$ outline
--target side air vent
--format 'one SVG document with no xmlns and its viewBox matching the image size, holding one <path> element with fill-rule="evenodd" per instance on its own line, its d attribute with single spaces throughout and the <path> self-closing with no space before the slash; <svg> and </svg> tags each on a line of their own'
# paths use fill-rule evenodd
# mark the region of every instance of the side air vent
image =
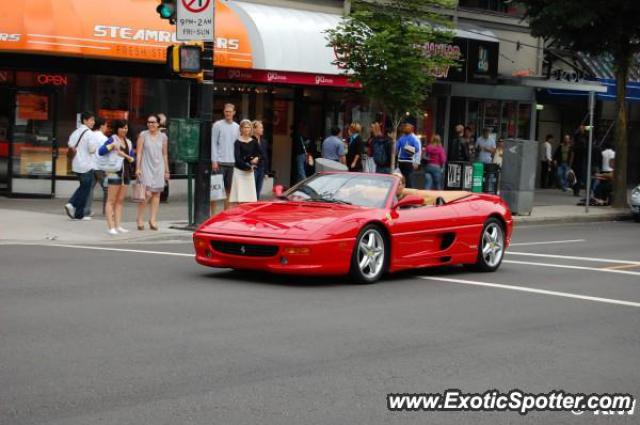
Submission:
<svg viewBox="0 0 640 425">
<path fill-rule="evenodd" d="M 440 257 L 439 261 L 442 263 L 447 263 L 451 261 L 451 257 L 447 256 L 445 257 Z"/>
<path fill-rule="evenodd" d="M 452 245 L 455 240 L 455 233 L 446 233 L 441 236 L 440 250 L 444 250 L 448 249 Z"/>
</svg>

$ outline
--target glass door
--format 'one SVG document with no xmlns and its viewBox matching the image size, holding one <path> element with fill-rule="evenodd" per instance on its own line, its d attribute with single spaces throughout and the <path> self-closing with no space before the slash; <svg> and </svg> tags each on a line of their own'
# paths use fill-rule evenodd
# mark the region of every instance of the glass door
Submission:
<svg viewBox="0 0 640 425">
<path fill-rule="evenodd" d="M 55 138 L 55 119 L 53 105 L 53 95 L 47 91 L 27 90 L 19 90 L 14 92 L 14 120 L 11 135 L 11 191 L 14 195 L 52 197 L 54 193 L 54 179 L 57 155 L 57 148 Z"/>
</svg>

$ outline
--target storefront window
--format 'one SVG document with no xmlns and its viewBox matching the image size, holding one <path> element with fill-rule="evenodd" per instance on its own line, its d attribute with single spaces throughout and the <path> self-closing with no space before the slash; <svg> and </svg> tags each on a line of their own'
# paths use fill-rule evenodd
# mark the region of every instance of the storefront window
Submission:
<svg viewBox="0 0 640 425">
<path fill-rule="evenodd" d="M 523 139 L 528 139 L 530 134 L 530 128 L 531 112 L 532 104 L 519 104 L 518 115 L 518 130 L 517 137 Z"/>
<path fill-rule="evenodd" d="M 500 136 L 505 137 L 512 138 L 516 137 L 516 102 L 507 101 L 502 103 L 502 113 L 500 129 Z"/>
</svg>

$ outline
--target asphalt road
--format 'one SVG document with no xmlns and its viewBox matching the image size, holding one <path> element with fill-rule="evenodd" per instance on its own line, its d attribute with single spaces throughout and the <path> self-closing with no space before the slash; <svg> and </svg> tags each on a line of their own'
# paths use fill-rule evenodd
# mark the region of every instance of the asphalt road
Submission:
<svg viewBox="0 0 640 425">
<path fill-rule="evenodd" d="M 510 412 L 389 412 L 386 400 L 387 393 L 433 393 L 456 387 L 466 393 L 517 389 L 536 394 L 558 389 L 574 393 L 631 393 L 640 398 L 640 225 L 633 222 L 517 227 L 511 250 L 498 273 L 474 274 L 459 268 L 424 270 L 393 276 L 375 285 L 357 286 L 344 279 L 295 279 L 207 269 L 193 263 L 189 243 L 159 245 L 133 244 L 108 248 L 157 253 L 45 246 L 0 246 L 0 425 L 40 424 L 77 425 L 98 424 L 528 424 L 638 424 L 640 405 L 633 415 L 608 416 L 562 412 L 532 412 L 525 416 Z"/>
</svg>

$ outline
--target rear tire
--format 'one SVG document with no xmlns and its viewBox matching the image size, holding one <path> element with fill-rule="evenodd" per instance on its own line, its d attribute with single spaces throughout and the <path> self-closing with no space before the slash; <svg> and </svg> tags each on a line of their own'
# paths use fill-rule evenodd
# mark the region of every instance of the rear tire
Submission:
<svg viewBox="0 0 640 425">
<path fill-rule="evenodd" d="M 634 218 L 635 222 L 636 222 L 640 223 L 640 214 L 634 214 Z"/>
<path fill-rule="evenodd" d="M 388 244 L 385 236 L 378 226 L 372 225 L 366 225 L 360 232 L 356 240 L 352 255 L 350 273 L 351 277 L 358 283 L 365 284 L 370 284 L 378 281 L 387 270 L 389 260 Z"/>
<path fill-rule="evenodd" d="M 498 269 L 504 256 L 505 246 L 505 231 L 504 226 L 501 221 L 491 216 L 484 224 L 480 239 L 478 246 L 478 254 L 477 261 L 474 266 L 474 269 L 484 272 L 493 272 Z"/>
</svg>

